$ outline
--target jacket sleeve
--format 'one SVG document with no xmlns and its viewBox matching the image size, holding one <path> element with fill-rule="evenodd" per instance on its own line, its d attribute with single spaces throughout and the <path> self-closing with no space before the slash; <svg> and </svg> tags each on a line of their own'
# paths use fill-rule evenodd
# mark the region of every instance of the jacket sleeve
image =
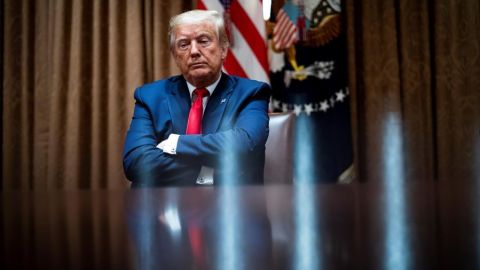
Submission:
<svg viewBox="0 0 480 270">
<path fill-rule="evenodd" d="M 180 177 L 185 173 L 187 168 L 192 169 L 192 164 L 186 159 L 181 159 L 176 156 L 172 156 L 164 153 L 156 147 L 159 142 L 154 127 L 152 117 L 147 105 L 143 102 L 140 88 L 135 91 L 134 97 L 136 102 L 133 116 L 130 127 L 127 133 L 123 154 L 123 165 L 125 174 L 128 179 L 133 182 L 143 182 L 147 183 L 164 179 L 171 179 L 174 177 Z"/>
<path fill-rule="evenodd" d="M 241 105 L 236 119 L 232 128 L 222 131 L 210 134 L 202 135 L 181 135 L 179 138 L 176 151 L 179 157 L 187 157 L 205 159 L 206 162 L 213 159 L 217 159 L 222 156 L 237 155 L 247 155 L 259 149 L 263 151 L 268 135 L 268 127 L 269 123 L 268 110 L 268 105 L 270 94 L 270 86 L 261 83 Z"/>
</svg>

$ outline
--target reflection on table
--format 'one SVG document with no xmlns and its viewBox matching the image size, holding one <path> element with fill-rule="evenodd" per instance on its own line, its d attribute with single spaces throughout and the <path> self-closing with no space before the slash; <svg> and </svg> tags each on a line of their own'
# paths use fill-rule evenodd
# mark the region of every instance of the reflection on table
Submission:
<svg viewBox="0 0 480 270">
<path fill-rule="evenodd" d="M 414 182 L 389 190 L 388 186 L 367 184 L 333 185 L 253 186 L 144 189 L 121 191 L 8 192 L 2 193 L 2 250 L 1 255 L 2 269 L 404 269 L 480 269 L 480 240 L 479 189 L 476 183 L 440 184 Z"/>
</svg>

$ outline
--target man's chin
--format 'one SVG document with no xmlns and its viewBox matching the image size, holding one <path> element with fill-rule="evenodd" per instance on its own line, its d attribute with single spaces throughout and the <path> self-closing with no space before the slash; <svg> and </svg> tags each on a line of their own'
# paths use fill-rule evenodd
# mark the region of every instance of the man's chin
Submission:
<svg viewBox="0 0 480 270">
<path fill-rule="evenodd" d="M 188 77 L 194 82 L 203 82 L 208 81 L 215 77 L 210 70 L 202 70 L 196 69 L 198 70 L 194 70 L 194 72 L 190 72 Z"/>
</svg>

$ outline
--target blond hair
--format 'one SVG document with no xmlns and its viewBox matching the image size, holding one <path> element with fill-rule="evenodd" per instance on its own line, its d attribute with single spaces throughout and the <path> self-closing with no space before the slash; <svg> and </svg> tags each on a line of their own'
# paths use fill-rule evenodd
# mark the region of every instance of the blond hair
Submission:
<svg viewBox="0 0 480 270">
<path fill-rule="evenodd" d="M 229 45 L 228 39 L 226 34 L 224 21 L 222 17 L 219 12 L 212 10 L 192 10 L 180 14 L 175 16 L 170 19 L 168 32 L 169 46 L 171 51 L 174 45 L 175 39 L 175 29 L 178 25 L 191 24 L 197 24 L 206 22 L 211 24 L 215 26 L 216 30 L 217 37 L 222 47 L 228 47 Z"/>
</svg>

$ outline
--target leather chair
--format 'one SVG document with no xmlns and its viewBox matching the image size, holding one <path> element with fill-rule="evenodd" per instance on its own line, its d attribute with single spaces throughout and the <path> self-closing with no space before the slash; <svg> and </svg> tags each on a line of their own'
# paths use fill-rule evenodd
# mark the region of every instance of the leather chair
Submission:
<svg viewBox="0 0 480 270">
<path fill-rule="evenodd" d="M 266 145 L 264 174 L 265 184 L 293 184 L 293 153 L 294 135 L 295 115 L 292 113 L 270 113 L 269 132 L 269 136 Z"/>
</svg>

